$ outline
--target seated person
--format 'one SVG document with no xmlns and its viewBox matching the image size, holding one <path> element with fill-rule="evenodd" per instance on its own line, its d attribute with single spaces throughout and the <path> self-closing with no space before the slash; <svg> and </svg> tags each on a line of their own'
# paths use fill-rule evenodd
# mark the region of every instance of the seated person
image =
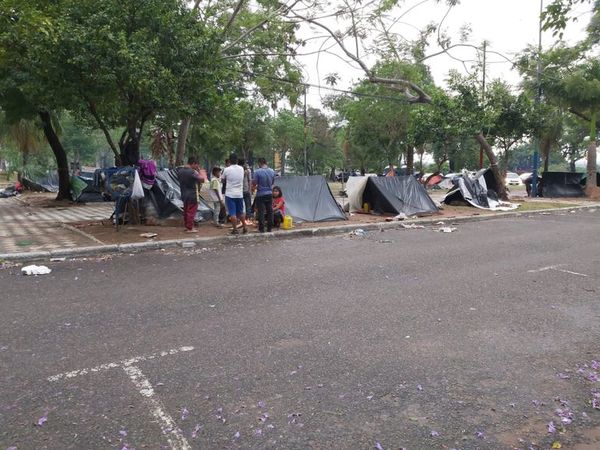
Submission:
<svg viewBox="0 0 600 450">
<path fill-rule="evenodd" d="M 278 229 L 281 225 L 285 216 L 285 200 L 282 193 L 281 188 L 277 186 L 273 186 L 272 193 L 273 199 L 272 204 L 273 208 L 273 212 L 274 226 Z"/>
</svg>

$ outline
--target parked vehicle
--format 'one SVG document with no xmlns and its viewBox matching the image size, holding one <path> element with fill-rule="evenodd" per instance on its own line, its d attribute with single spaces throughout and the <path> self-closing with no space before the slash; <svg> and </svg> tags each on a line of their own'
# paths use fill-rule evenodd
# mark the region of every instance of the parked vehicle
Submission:
<svg viewBox="0 0 600 450">
<path fill-rule="evenodd" d="M 521 179 L 518 174 L 511 172 L 507 172 L 505 180 L 506 185 L 522 185 L 523 183 Z"/>
</svg>

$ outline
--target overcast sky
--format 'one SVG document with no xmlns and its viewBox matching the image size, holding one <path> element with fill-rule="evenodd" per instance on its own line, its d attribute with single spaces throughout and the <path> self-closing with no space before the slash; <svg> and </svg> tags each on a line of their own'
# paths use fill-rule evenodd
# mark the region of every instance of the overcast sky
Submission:
<svg viewBox="0 0 600 450">
<path fill-rule="evenodd" d="M 537 45 L 540 4 L 540 0 L 461 0 L 460 4 L 452 9 L 444 22 L 442 29 L 457 42 L 461 27 L 468 23 L 472 30 L 468 43 L 479 45 L 485 40 L 489 43 L 487 49 L 501 53 L 511 59 L 528 45 Z M 317 56 L 302 56 L 298 58 L 304 68 L 306 80 L 312 84 L 326 85 L 323 80 L 328 73 L 336 72 L 342 76 L 336 87 L 347 89 L 365 74 L 331 54 L 322 54 L 317 62 Z M 417 7 L 403 19 L 407 23 L 398 25 L 394 31 L 409 38 L 414 37 L 415 27 L 421 29 L 428 23 L 439 23 L 447 10 L 443 2 L 438 3 L 432 0 Z M 502 78 L 513 84 L 518 83 L 518 74 L 511 69 L 511 64 L 499 56 L 489 53 L 487 60 L 488 79 Z M 444 55 L 427 60 L 437 84 L 443 84 L 450 68 L 466 73 L 463 64 Z M 580 21 L 570 26 L 565 35 L 566 40 L 572 42 L 583 37 L 583 30 L 588 21 L 583 8 L 576 13 L 581 15 Z M 313 106 L 321 106 L 321 97 L 331 93 L 317 88 L 309 88 L 308 103 Z M 478 59 L 475 49 L 454 49 L 451 54 L 459 59 L 468 60 Z M 547 48 L 556 41 L 549 32 L 543 34 L 543 46 Z M 314 51 L 322 44 L 322 40 L 314 39 L 308 44 L 304 51 Z M 304 26 L 299 35 L 304 38 L 314 36 L 316 32 Z M 327 24 L 335 29 L 344 29 L 343 23 L 330 20 Z M 399 12 L 419 2 L 416 0 L 406 0 Z M 431 54 L 436 51 L 436 47 L 430 47 Z"/>
</svg>

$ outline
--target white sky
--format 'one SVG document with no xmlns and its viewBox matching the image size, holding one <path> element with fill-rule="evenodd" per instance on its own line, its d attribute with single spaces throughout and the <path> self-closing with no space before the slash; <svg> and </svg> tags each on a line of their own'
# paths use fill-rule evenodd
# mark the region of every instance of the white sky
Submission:
<svg viewBox="0 0 600 450">
<path fill-rule="evenodd" d="M 497 51 L 511 58 L 529 45 L 537 45 L 540 4 L 540 0 L 462 0 L 459 5 L 453 8 L 443 25 L 442 29 L 457 43 L 460 28 L 466 24 L 470 25 L 472 32 L 467 42 L 479 46 L 484 40 L 488 41 L 488 50 Z M 365 75 L 361 72 L 333 55 L 322 54 L 318 62 L 316 56 L 301 56 L 297 58 L 304 68 L 306 81 L 312 84 L 325 85 L 324 78 L 329 73 L 336 72 L 343 76 L 336 87 L 346 89 Z M 403 19 L 407 24 L 398 26 L 395 31 L 410 38 L 414 37 L 415 27 L 422 29 L 428 23 L 439 23 L 447 10 L 444 2 L 438 3 L 432 0 L 416 8 Z M 488 54 L 487 79 L 502 78 L 512 84 L 518 83 L 519 76 L 504 59 L 496 55 Z M 453 60 L 444 54 L 427 60 L 437 84 L 443 84 L 449 69 L 456 69 L 465 74 L 464 64 Z M 565 38 L 569 43 L 583 38 L 588 19 L 584 9 L 576 12 L 581 15 L 579 22 L 570 25 L 565 34 Z M 309 105 L 317 107 L 321 105 L 321 96 L 330 95 L 330 91 L 309 88 L 307 101 Z M 460 59 L 471 60 L 478 58 L 475 49 L 465 48 L 452 50 L 452 54 Z M 548 48 L 556 41 L 549 32 L 543 34 L 543 47 Z M 323 40 L 312 40 L 302 51 L 306 52 L 318 49 Z M 331 19 L 326 24 L 336 30 L 345 28 L 344 23 Z M 318 34 L 304 26 L 299 33 L 301 37 L 306 38 Z M 398 11 L 402 12 L 408 7 L 417 4 L 418 0 L 405 0 Z M 435 53 L 436 47 L 432 46 L 427 53 Z M 370 66 L 375 59 L 366 59 Z M 341 55 L 341 51 L 334 51 Z"/>
</svg>

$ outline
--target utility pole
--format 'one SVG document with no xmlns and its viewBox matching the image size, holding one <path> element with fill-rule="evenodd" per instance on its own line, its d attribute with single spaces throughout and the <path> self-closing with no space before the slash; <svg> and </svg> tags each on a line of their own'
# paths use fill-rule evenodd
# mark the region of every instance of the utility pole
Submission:
<svg viewBox="0 0 600 450">
<path fill-rule="evenodd" d="M 485 39 L 483 42 L 483 66 L 482 89 L 482 103 L 485 104 L 486 84 L 486 58 L 487 46 L 487 42 Z M 480 169 L 484 168 L 483 167 L 484 150 L 483 147 L 480 147 L 479 168 Z"/>
<path fill-rule="evenodd" d="M 307 88 L 305 84 L 304 87 L 304 109 L 303 113 L 304 123 L 304 175 L 307 176 L 308 174 L 307 147 L 307 106 L 306 102 L 307 94 Z"/>
<path fill-rule="evenodd" d="M 540 0 L 540 10 L 538 32 L 538 50 L 537 57 L 536 80 L 537 85 L 535 103 L 536 107 L 540 105 L 542 92 L 541 91 L 541 81 L 542 69 L 541 64 L 542 42 L 542 28 L 543 0 Z M 541 137 L 539 134 L 535 138 L 533 160 L 532 180 L 531 191 L 531 197 L 538 197 L 538 177 L 539 157 L 539 153 Z"/>
</svg>

